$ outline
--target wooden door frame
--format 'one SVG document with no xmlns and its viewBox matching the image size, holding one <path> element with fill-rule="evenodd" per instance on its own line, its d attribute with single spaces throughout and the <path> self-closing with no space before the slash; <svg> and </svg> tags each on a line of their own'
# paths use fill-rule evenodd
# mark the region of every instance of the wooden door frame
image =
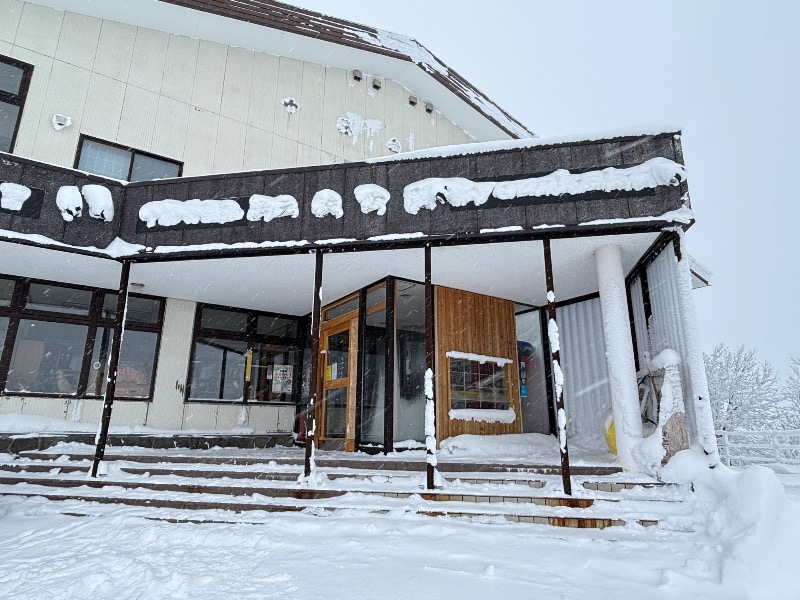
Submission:
<svg viewBox="0 0 800 600">
<path fill-rule="evenodd" d="M 322 367 L 319 371 L 319 375 L 317 385 L 319 401 L 316 408 L 316 416 L 320 442 L 339 440 L 343 438 L 329 438 L 324 436 L 325 428 L 325 392 L 330 389 L 340 389 L 344 387 L 347 389 L 346 412 L 346 425 L 344 441 L 345 451 L 350 452 L 355 451 L 356 392 L 358 375 L 357 370 L 358 344 L 358 320 L 359 311 L 357 310 L 322 324 L 320 330 L 320 363 Z M 327 365 L 328 340 L 330 336 L 345 331 L 349 331 L 348 360 L 348 381 L 345 386 L 328 384 L 325 379 L 325 373 Z"/>
</svg>

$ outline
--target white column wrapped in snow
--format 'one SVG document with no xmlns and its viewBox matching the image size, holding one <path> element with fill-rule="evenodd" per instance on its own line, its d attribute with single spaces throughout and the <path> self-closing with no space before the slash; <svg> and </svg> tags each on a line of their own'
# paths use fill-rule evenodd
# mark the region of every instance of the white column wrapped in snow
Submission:
<svg viewBox="0 0 800 600">
<path fill-rule="evenodd" d="M 619 246 L 608 245 L 597 249 L 595 255 L 604 333 L 609 380 L 618 454 L 621 465 L 627 470 L 636 470 L 636 464 L 632 454 L 633 447 L 642 439 L 643 435 L 639 404 L 638 390 L 626 293 L 626 285 Z"/>
</svg>

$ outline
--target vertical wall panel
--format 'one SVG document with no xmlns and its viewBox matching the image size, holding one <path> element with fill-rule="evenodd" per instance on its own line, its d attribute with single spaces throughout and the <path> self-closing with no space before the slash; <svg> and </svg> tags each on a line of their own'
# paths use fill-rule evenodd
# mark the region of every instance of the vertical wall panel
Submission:
<svg viewBox="0 0 800 600">
<path fill-rule="evenodd" d="M 14 153 L 18 155 L 36 157 L 34 150 L 38 129 L 41 122 L 50 119 L 42 112 L 53 64 L 52 58 L 46 57 L 21 47 L 14 46 L 11 53 L 12 57 L 34 65 L 34 74 L 31 80 L 17 138 L 15 144 Z"/>
<path fill-rule="evenodd" d="M 163 75 L 170 36 L 167 33 L 139 27 L 136 32 L 135 44 L 128 76 L 128 83 L 137 87 L 156 93 L 160 93 L 163 80 Z"/>
<path fill-rule="evenodd" d="M 158 95 L 152 92 L 127 84 L 116 141 L 127 146 L 149 151 L 152 146 L 154 128 L 158 109 Z"/>
<path fill-rule="evenodd" d="M 65 12 L 55 56 L 56 59 L 88 70 L 92 70 L 99 38 L 102 21 L 95 18 L 74 13 Z"/>
<path fill-rule="evenodd" d="M 119 81 L 127 81 L 137 34 L 137 28 L 126 24 L 105 20 L 102 23 L 94 64 L 94 72 Z"/>
<path fill-rule="evenodd" d="M 299 122 L 297 113 L 304 110 L 301 97 L 302 75 L 302 62 L 297 60 L 280 56 L 278 69 L 273 130 L 275 134 L 283 138 L 294 140 L 298 140 L 298 132 Z M 295 113 L 288 112 L 281 101 L 289 97 L 295 98 L 300 107 Z"/>
<path fill-rule="evenodd" d="M 22 13 L 23 5 L 21 1 L 17 0 L 0 0 L 0 13 L 3 17 L 0 21 L 0 40 L 11 43 L 14 42 Z"/>
<path fill-rule="evenodd" d="M 54 57 L 59 38 L 64 12 L 33 4 L 24 3 L 14 42 L 15 45 L 50 57 Z"/>
<path fill-rule="evenodd" d="M 200 40 L 197 57 L 197 61 L 192 96 L 192 104 L 208 111 L 219 113 L 222 100 L 222 93 L 224 81 L 228 47 L 217 43 Z"/>
<path fill-rule="evenodd" d="M 568 423 L 567 424 L 568 435 L 597 437 L 602 435 L 600 418 L 610 407 L 610 393 L 605 355 L 605 345 L 602 327 L 602 317 L 599 298 L 557 308 L 557 321 L 559 329 L 564 383 L 563 392 Z"/>
<path fill-rule="evenodd" d="M 213 172 L 234 172 L 242 170 L 244 159 L 246 136 L 246 124 L 224 117 L 219 117 Z"/>
<path fill-rule="evenodd" d="M 24 401 L 22 397 L 16 397 L 0 396 L 0 414 L 18 414 L 22 412 Z"/>
<path fill-rule="evenodd" d="M 116 140 L 119 127 L 119 122 L 123 107 L 126 87 L 123 82 L 93 72 L 91 77 L 86 105 L 84 109 L 81 126 L 81 132 L 91 136 L 107 140 Z"/>
<path fill-rule="evenodd" d="M 184 150 L 188 130 L 190 113 L 193 109 L 188 104 L 160 95 L 154 122 L 152 141 L 150 151 L 163 156 L 186 161 Z"/>
<path fill-rule="evenodd" d="M 407 149 L 407 144 L 404 138 L 402 127 L 403 127 L 401 106 L 404 101 L 405 91 L 403 87 L 393 80 L 384 80 L 381 92 L 385 95 L 384 104 L 384 128 L 382 132 L 381 146 L 377 148 L 375 154 L 391 154 L 386 144 L 389 139 L 394 138 L 399 141 L 403 150 Z"/>
<path fill-rule="evenodd" d="M 248 123 L 249 101 L 251 93 L 252 77 L 254 65 L 254 52 L 238 48 L 231 47 L 228 51 L 221 105 L 221 114 L 231 119 L 244 123 Z"/>
<path fill-rule="evenodd" d="M 122 401 L 115 401 L 112 410 L 111 427 L 124 426 L 129 427 L 145 425 L 148 409 L 148 402 Z"/>
<path fill-rule="evenodd" d="M 211 431 L 216 429 L 217 415 L 218 405 L 193 403 L 187 403 L 184 405 L 183 418 L 181 429 L 204 431 Z"/>
<path fill-rule="evenodd" d="M 181 427 L 183 408 L 184 391 L 187 381 L 196 303 L 182 300 L 167 299 L 156 374 L 154 398 L 149 408 L 146 426 L 165 429 L 177 429 Z"/>
<path fill-rule="evenodd" d="M 23 401 L 22 413 L 26 414 L 40 416 L 55 419 L 64 420 L 68 409 L 69 399 L 30 397 L 26 397 Z"/>
<path fill-rule="evenodd" d="M 256 404 L 251 404 L 249 411 L 249 417 L 247 426 L 253 429 L 257 432 L 271 432 L 279 430 L 279 408 L 275 406 L 260 406 Z"/>
<path fill-rule="evenodd" d="M 302 62 L 302 76 L 300 94 L 299 98 L 302 98 L 302 110 L 292 115 L 298 119 L 298 143 L 317 149 L 321 148 L 322 133 L 320 128 L 324 112 L 325 77 L 326 75 L 324 66 L 311 63 Z"/>
<path fill-rule="evenodd" d="M 273 130 L 275 116 L 278 110 L 283 110 L 283 106 L 279 105 L 279 98 L 277 94 L 277 85 L 279 62 L 278 57 L 261 53 L 255 53 L 253 62 L 252 80 L 249 101 L 247 123 L 267 132 Z"/>
<path fill-rule="evenodd" d="M 325 94 L 323 110 L 321 121 L 321 146 L 329 153 L 343 157 L 345 152 L 345 145 L 351 142 L 350 138 L 338 131 L 336 124 L 338 118 L 346 115 L 345 100 L 345 93 L 348 75 L 347 71 L 326 66 L 325 75 Z"/>
<path fill-rule="evenodd" d="M 190 104 L 192 100 L 193 86 L 199 46 L 199 40 L 174 35 L 170 35 L 167 48 L 167 53 L 164 65 L 161 94 L 173 99 Z"/>
<path fill-rule="evenodd" d="M 365 118 L 366 110 L 367 77 L 363 77 L 361 81 L 358 82 L 353 79 L 351 72 L 347 72 L 346 83 L 344 98 L 344 112 L 338 117 L 345 117 L 349 111 Z M 366 132 L 364 131 L 356 139 L 356 136 L 346 137 L 343 145 L 344 157 L 349 161 L 360 160 L 360 158 L 366 156 L 367 138 Z"/>
<path fill-rule="evenodd" d="M 185 162 L 183 175 L 188 176 L 209 174 L 213 172 L 215 145 L 218 129 L 219 116 L 215 113 L 206 111 L 195 107 L 190 108 L 186 141 L 184 149 Z"/>
<path fill-rule="evenodd" d="M 82 117 L 90 81 L 90 71 L 59 61 L 54 61 L 47 91 L 42 106 L 43 115 L 39 123 L 34 151 L 38 159 L 51 163 L 72 165 L 81 129 Z M 56 132 L 49 117 L 57 113 L 73 118 L 73 126 Z"/>
<path fill-rule="evenodd" d="M 272 145 L 273 137 L 271 133 L 248 125 L 246 133 L 245 149 L 243 165 L 243 170 L 257 170 L 267 168 L 272 164 Z"/>
</svg>

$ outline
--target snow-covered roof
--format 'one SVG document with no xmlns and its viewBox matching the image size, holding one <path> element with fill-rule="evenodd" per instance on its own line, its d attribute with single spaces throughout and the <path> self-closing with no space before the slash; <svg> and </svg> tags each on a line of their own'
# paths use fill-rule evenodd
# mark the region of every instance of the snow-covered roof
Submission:
<svg viewBox="0 0 800 600">
<path fill-rule="evenodd" d="M 435 56 L 418 41 L 404 35 L 370 27 L 272 0 L 238 0 L 227 2 L 208 0 L 27 0 L 41 5 L 167 32 L 350 70 L 354 69 L 395 80 L 428 101 L 480 141 L 509 137 L 514 138 L 536 137 L 533 132 L 505 111 L 482 92 Z"/>
</svg>

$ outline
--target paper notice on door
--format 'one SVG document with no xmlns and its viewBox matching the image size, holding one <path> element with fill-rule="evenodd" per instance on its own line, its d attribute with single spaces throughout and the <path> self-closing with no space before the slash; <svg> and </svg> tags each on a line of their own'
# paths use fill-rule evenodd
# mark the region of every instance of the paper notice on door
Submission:
<svg viewBox="0 0 800 600">
<path fill-rule="evenodd" d="M 325 380 L 328 381 L 332 379 L 332 368 L 329 364 L 325 369 Z"/>
<path fill-rule="evenodd" d="M 273 371 L 272 388 L 272 393 L 291 393 L 292 389 L 293 375 L 293 365 L 274 365 Z"/>
<path fill-rule="evenodd" d="M 331 379 L 335 380 L 336 379 L 338 378 L 337 373 L 337 363 L 333 363 L 329 368 L 331 369 Z"/>
</svg>

